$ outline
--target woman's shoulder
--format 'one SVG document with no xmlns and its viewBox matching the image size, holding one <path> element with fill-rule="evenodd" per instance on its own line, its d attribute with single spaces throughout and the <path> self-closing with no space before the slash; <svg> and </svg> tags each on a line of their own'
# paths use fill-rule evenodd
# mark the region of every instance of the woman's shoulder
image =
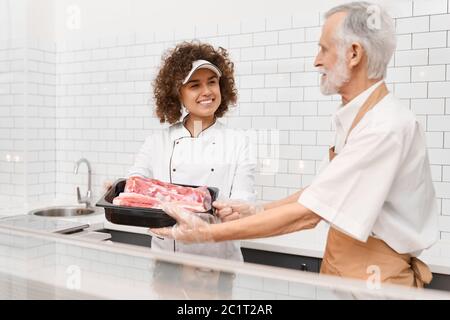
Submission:
<svg viewBox="0 0 450 320">
<path fill-rule="evenodd" d="M 226 141 L 226 144 L 231 144 L 235 146 L 244 145 L 248 144 L 251 140 L 252 134 L 251 130 L 247 130 L 245 129 L 228 127 L 228 126 L 221 122 L 220 121 L 217 125 L 216 138 L 219 136 L 223 138 L 223 141 Z"/>
<path fill-rule="evenodd" d="M 241 135 L 244 130 L 239 128 L 236 128 L 228 126 L 225 122 L 225 120 L 216 120 L 215 124 L 214 125 L 214 129 L 221 132 L 224 132 L 235 135 Z"/>
<path fill-rule="evenodd" d="M 170 132 L 171 131 L 177 130 L 182 128 L 183 126 L 183 122 L 181 121 L 179 121 L 175 123 L 170 125 L 171 126 L 166 127 L 166 130 Z"/>
<path fill-rule="evenodd" d="M 162 141 L 170 136 L 170 127 L 165 127 L 167 128 L 155 129 L 148 133 L 145 139 L 146 142 Z"/>
<path fill-rule="evenodd" d="M 232 135 L 240 137 L 247 137 L 253 135 L 251 134 L 255 134 L 255 130 L 253 129 L 247 129 L 241 128 L 231 127 L 222 123 L 221 124 L 222 127 L 221 127 L 223 131 L 227 132 L 231 135 Z"/>
</svg>

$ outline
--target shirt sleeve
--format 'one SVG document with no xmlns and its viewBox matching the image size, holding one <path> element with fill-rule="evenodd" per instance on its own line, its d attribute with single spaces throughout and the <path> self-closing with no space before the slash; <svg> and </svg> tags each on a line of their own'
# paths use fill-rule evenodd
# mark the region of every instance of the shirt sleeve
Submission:
<svg viewBox="0 0 450 320">
<path fill-rule="evenodd" d="M 148 178 L 153 178 L 152 161 L 152 156 L 155 152 L 154 148 L 153 137 L 151 136 L 147 138 L 137 154 L 136 153 L 134 165 L 128 170 L 128 177 L 135 176 L 140 176 Z"/>
<path fill-rule="evenodd" d="M 402 146 L 398 138 L 393 133 L 377 132 L 366 130 L 353 139 L 349 139 L 346 145 L 341 151 L 315 179 L 299 198 L 298 202 L 320 216 L 338 229 L 361 241 L 366 241 L 375 223 L 389 192 L 402 158 Z"/>
<path fill-rule="evenodd" d="M 330 163 L 328 153 L 324 157 L 320 162 L 317 170 L 318 174 L 320 174 L 328 165 Z"/>
<path fill-rule="evenodd" d="M 250 138 L 247 136 L 243 136 L 244 142 L 243 146 L 240 151 L 237 162 L 235 173 L 233 179 L 231 190 L 230 199 L 237 199 L 247 201 L 256 201 L 256 195 L 254 186 L 255 182 L 256 159 L 255 155 L 251 151 Z"/>
</svg>

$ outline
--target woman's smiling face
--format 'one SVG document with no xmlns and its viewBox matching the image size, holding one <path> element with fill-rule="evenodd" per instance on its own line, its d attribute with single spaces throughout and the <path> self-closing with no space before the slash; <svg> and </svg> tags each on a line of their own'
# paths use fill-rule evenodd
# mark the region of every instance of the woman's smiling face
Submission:
<svg viewBox="0 0 450 320">
<path fill-rule="evenodd" d="M 188 112 L 194 116 L 201 118 L 209 118 L 214 117 L 214 115 L 221 103 L 221 95 L 218 76 L 213 71 L 203 68 L 195 71 L 187 83 L 182 86 L 180 90 L 180 97 L 181 101 L 186 108 Z"/>
</svg>

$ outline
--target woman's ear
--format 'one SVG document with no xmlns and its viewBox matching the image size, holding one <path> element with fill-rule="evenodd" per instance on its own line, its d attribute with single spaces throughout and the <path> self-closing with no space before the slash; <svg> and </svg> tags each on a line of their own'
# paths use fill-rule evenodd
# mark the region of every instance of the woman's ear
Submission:
<svg viewBox="0 0 450 320">
<path fill-rule="evenodd" d="M 360 64 L 363 58 L 364 50 L 360 43 L 355 42 L 353 43 L 352 44 L 350 50 L 351 50 L 351 54 L 349 62 L 349 66 L 352 68 L 355 67 Z"/>
</svg>

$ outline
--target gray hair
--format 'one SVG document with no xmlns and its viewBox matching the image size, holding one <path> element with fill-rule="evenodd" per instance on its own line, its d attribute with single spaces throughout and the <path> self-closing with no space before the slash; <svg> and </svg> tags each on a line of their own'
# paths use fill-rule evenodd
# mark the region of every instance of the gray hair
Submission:
<svg viewBox="0 0 450 320">
<path fill-rule="evenodd" d="M 387 66 L 396 48 L 396 40 L 394 22 L 387 12 L 379 6 L 371 4 L 367 2 L 352 2 L 347 4 L 336 6 L 324 14 L 326 19 L 335 13 L 340 12 L 346 12 L 346 16 L 337 30 L 335 35 L 340 47 L 349 45 L 353 42 L 358 42 L 365 50 L 368 62 L 368 75 L 369 79 L 385 78 Z"/>
</svg>

